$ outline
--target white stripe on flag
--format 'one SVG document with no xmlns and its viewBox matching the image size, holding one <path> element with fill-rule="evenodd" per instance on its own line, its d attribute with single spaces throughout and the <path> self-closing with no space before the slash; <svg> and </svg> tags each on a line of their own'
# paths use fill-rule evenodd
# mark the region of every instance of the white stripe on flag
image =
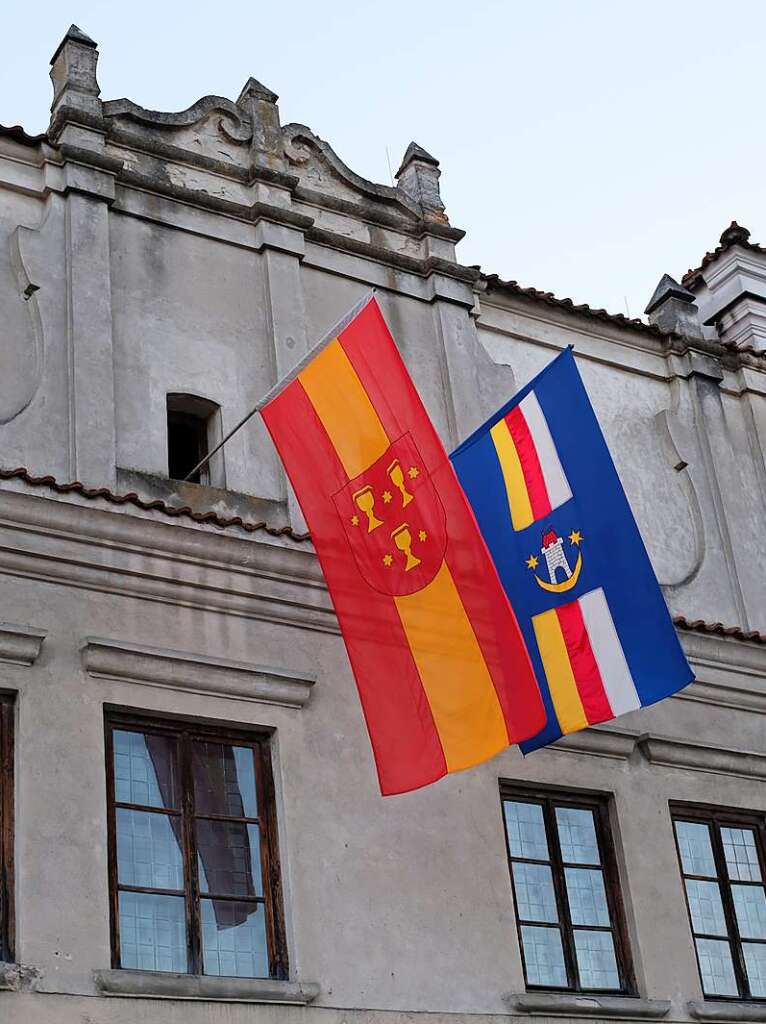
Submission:
<svg viewBox="0 0 766 1024">
<path fill-rule="evenodd" d="M 637 709 L 641 704 L 602 587 L 579 597 L 579 603 L 588 634 L 591 647 L 599 669 L 609 702 L 615 716 Z"/>
<path fill-rule="evenodd" d="M 519 404 L 536 449 L 552 510 L 557 508 L 572 497 L 572 493 L 559 458 L 548 424 L 535 393 L 531 391 Z"/>
</svg>

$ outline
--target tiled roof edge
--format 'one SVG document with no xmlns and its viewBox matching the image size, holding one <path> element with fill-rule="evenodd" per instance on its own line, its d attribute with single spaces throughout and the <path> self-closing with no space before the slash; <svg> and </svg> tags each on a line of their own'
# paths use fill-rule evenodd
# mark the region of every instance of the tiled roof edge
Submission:
<svg viewBox="0 0 766 1024">
<path fill-rule="evenodd" d="M 673 336 L 662 331 L 655 325 L 617 313 L 610 313 L 602 308 L 594 308 L 585 303 L 577 304 L 569 297 L 561 298 L 551 292 L 547 292 L 531 287 L 520 285 L 517 281 L 501 279 L 497 274 L 482 275 L 481 279 L 485 284 L 488 291 L 497 289 L 526 297 L 594 319 L 650 334 L 663 340 Z"/>
<path fill-rule="evenodd" d="M 18 125 L 12 126 L 5 126 L 0 123 L 0 136 L 8 137 L 23 144 L 30 145 L 38 145 L 39 143 L 48 141 L 48 137 L 46 133 L 42 133 L 37 135 L 29 135 L 22 126 Z"/>
<path fill-rule="evenodd" d="M 711 623 L 700 619 L 690 620 L 683 616 L 674 616 L 673 621 L 678 628 L 693 632 L 730 638 L 766 645 L 766 635 L 756 630 L 746 631 L 738 626 L 726 626 L 719 622 Z"/>
<path fill-rule="evenodd" d="M 189 506 L 173 506 L 160 499 L 143 499 L 135 492 L 117 494 L 106 487 L 90 488 L 78 481 L 60 483 L 53 475 L 33 476 L 24 466 L 13 469 L 0 469 L 0 480 L 21 480 L 33 487 L 46 487 L 60 494 L 75 493 L 87 499 L 103 499 L 115 505 L 129 504 L 144 510 L 157 511 L 171 518 L 184 517 L 199 523 L 212 525 L 221 529 L 225 529 L 236 526 L 250 533 L 261 531 L 276 537 L 287 537 L 298 542 L 309 540 L 311 536 L 307 533 L 297 533 L 290 526 L 276 527 L 271 526 L 264 521 L 255 522 L 245 521 L 240 516 L 224 517 L 211 510 L 206 512 L 196 512 Z"/>
</svg>

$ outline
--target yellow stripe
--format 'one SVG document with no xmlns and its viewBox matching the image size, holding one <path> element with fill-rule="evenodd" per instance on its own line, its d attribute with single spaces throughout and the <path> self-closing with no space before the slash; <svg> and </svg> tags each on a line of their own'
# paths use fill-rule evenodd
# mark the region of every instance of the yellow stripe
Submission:
<svg viewBox="0 0 766 1024">
<path fill-rule="evenodd" d="M 339 341 L 335 338 L 298 376 L 328 434 L 348 477 L 353 479 L 375 462 L 389 447 L 390 441 L 370 400 Z"/>
<path fill-rule="evenodd" d="M 514 529 L 519 530 L 526 528 L 534 521 L 530 500 L 519 457 L 508 427 L 503 418 L 491 428 L 490 432 L 501 468 L 504 480 Z"/>
<path fill-rule="evenodd" d="M 588 724 L 578 692 L 561 628 L 554 608 L 537 615 L 532 620 L 552 699 L 562 733 L 567 734 L 585 728 Z"/>
<path fill-rule="evenodd" d="M 455 771 L 481 763 L 509 745 L 508 733 L 494 686 L 477 640 L 447 565 L 443 563 L 436 577 L 423 589 L 411 595 L 394 598 L 396 606 L 417 666 L 444 752 L 448 770 Z"/>
</svg>

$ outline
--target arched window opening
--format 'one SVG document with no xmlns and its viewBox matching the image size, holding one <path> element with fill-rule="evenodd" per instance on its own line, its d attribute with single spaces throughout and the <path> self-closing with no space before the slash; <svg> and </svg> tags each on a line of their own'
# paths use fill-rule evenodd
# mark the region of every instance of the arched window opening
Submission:
<svg viewBox="0 0 766 1024">
<path fill-rule="evenodd" d="M 225 486 L 223 474 L 223 452 L 219 452 L 201 469 L 189 476 L 191 472 L 208 454 L 221 439 L 220 407 L 210 400 L 189 394 L 169 393 L 167 399 L 168 476 L 172 479 L 182 481 L 189 477 L 189 482 L 219 487 Z"/>
</svg>

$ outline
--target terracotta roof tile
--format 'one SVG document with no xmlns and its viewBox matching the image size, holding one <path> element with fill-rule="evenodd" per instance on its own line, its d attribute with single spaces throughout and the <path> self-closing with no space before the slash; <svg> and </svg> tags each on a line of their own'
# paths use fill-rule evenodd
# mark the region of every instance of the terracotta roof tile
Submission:
<svg viewBox="0 0 766 1024">
<path fill-rule="evenodd" d="M 97 488 L 89 488 L 78 481 L 60 483 L 52 475 L 34 476 L 23 466 L 13 469 L 0 469 L 0 480 L 21 480 L 33 487 L 46 487 L 60 494 L 75 493 L 88 499 L 102 499 L 117 505 L 129 504 L 142 509 L 156 511 L 173 518 L 184 517 L 199 523 L 209 524 L 224 530 L 235 526 L 249 532 L 263 531 L 272 536 L 279 537 L 284 536 L 299 542 L 309 540 L 309 533 L 296 533 L 290 526 L 276 527 L 272 526 L 263 521 L 255 522 L 245 521 L 240 516 L 224 517 L 211 510 L 204 512 L 195 511 L 189 506 L 173 506 L 160 499 L 144 499 L 135 492 L 117 494 L 105 487 Z"/>
<path fill-rule="evenodd" d="M 766 645 L 766 634 L 754 630 L 748 632 L 737 626 L 726 626 L 719 622 L 711 623 L 700 619 L 690 620 L 683 616 L 675 616 L 673 620 L 678 628 L 694 632 L 748 641 Z"/>
<path fill-rule="evenodd" d="M 5 126 L 0 123 L 0 136 L 4 136 L 27 145 L 36 145 L 42 142 L 48 141 L 47 133 L 43 133 L 33 136 L 28 134 L 21 125 L 11 126 Z"/>
<path fill-rule="evenodd" d="M 594 319 L 650 334 L 665 339 L 668 335 L 653 324 L 649 324 L 637 318 L 631 318 L 619 313 L 610 313 L 602 308 L 594 308 L 587 304 L 577 304 L 570 298 L 560 298 L 552 293 L 520 285 L 516 280 L 503 280 L 497 274 L 481 275 L 489 292 L 495 289 L 524 296 L 557 307 L 569 310 Z"/>
</svg>

